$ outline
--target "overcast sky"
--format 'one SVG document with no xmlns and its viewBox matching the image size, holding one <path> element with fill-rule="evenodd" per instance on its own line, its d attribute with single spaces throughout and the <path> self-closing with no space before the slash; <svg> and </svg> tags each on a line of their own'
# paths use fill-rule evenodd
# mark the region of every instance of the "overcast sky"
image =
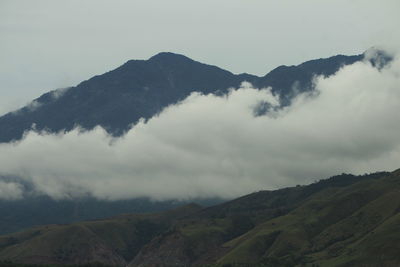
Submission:
<svg viewBox="0 0 400 267">
<path fill-rule="evenodd" d="M 219 66 L 235 73 L 245 72 L 262 75 L 279 65 L 298 64 L 306 60 L 340 54 L 358 54 L 375 45 L 396 46 L 399 42 L 398 28 L 400 24 L 400 1 L 396 0 L 325 0 L 200 0 L 84 0 L 0 0 L 0 113 L 10 111 L 49 90 L 75 85 L 83 80 L 112 69 L 131 59 L 145 59 L 161 51 L 181 53 L 199 61 Z"/>
</svg>

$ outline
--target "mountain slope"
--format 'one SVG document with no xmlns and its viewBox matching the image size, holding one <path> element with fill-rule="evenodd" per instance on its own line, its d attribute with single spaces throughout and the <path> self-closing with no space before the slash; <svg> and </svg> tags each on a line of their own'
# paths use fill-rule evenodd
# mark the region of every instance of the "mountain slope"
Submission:
<svg viewBox="0 0 400 267">
<path fill-rule="evenodd" d="M 286 215 L 264 222 L 242 236 L 225 244 L 231 250 L 217 261 L 221 263 L 236 262 L 271 263 L 276 262 L 283 264 L 293 265 L 293 263 L 310 263 L 322 266 L 360 266 L 364 264 L 372 264 L 369 266 L 386 266 L 393 262 L 400 263 L 399 254 L 389 250 L 385 252 L 372 243 L 378 242 L 385 243 L 385 247 L 396 246 L 400 238 L 396 233 L 390 240 L 385 237 L 385 230 L 387 221 L 398 220 L 400 204 L 400 196 L 398 192 L 400 185 L 399 174 L 393 174 L 382 179 L 359 183 L 339 190 L 326 190 L 312 197 L 299 207 Z M 254 254 L 255 245 L 258 252 Z"/>
<path fill-rule="evenodd" d="M 116 69 L 83 82 L 76 86 L 67 89 L 51 91 L 41 96 L 28 105 L 16 111 L 8 113 L 0 118 L 0 142 L 7 142 L 21 139 L 24 131 L 34 128 L 38 130 L 47 130 L 53 132 L 68 131 L 78 126 L 88 130 L 99 125 L 106 129 L 109 133 L 117 136 L 122 134 L 141 118 L 148 119 L 160 112 L 164 108 L 185 98 L 191 93 L 196 91 L 206 94 L 211 93 L 220 95 L 226 93 L 228 88 L 232 87 L 236 88 L 244 81 L 249 81 L 259 88 L 272 86 L 274 93 L 281 95 L 284 104 L 288 104 L 292 96 L 299 91 L 311 90 L 313 75 L 333 75 L 342 65 L 350 64 L 363 59 L 363 55 L 353 56 L 337 56 L 325 59 L 319 59 L 306 62 L 297 66 L 280 66 L 263 77 L 246 74 L 235 75 L 230 72 L 217 67 L 199 63 L 184 56 L 171 53 L 161 53 L 146 60 L 131 60 Z"/>
<path fill-rule="evenodd" d="M 163 201 L 155 201 L 145 198 L 139 198 L 124 200 L 113 201 L 107 200 L 99 200 L 92 197 L 88 197 L 75 199 L 55 200 L 46 196 L 27 195 L 23 199 L 13 200 L 0 200 L 0 235 L 15 232 L 35 226 L 49 224 L 64 224 L 87 220 L 99 219 L 125 213 L 139 213 L 158 212 L 172 209 L 187 204 L 192 201 L 167 200 Z M 221 202 L 223 200 L 217 199 L 191 199 L 202 205 L 207 206 Z"/>
<path fill-rule="evenodd" d="M 192 204 L 173 210 L 161 213 L 142 215 L 123 215 L 109 219 L 85 222 L 68 225 L 51 225 L 33 228 L 29 230 L 10 235 L 7 235 L 0 238 L 0 259 L 5 259 L 12 262 L 30 264 L 72 264 L 76 265 L 90 263 L 100 263 L 105 265 L 120 266 L 124 266 L 127 261 L 131 260 L 141 247 L 157 235 L 165 231 L 171 226 L 174 221 L 179 219 L 199 210 L 199 206 Z"/>
<path fill-rule="evenodd" d="M 340 67 L 352 64 L 363 59 L 365 55 L 346 56 L 342 55 L 338 55 L 329 58 L 312 60 L 303 63 L 297 66 L 279 66 L 254 83 L 259 87 L 264 87 L 271 86 L 274 93 L 281 95 L 283 103 L 287 105 L 290 100 L 295 94 L 303 91 L 312 90 L 312 84 L 314 76 L 321 75 L 327 77 L 332 75 L 338 71 Z"/>
<path fill-rule="evenodd" d="M 400 172 L 390 175 L 380 174 L 381 179 L 376 179 L 376 175 L 365 177 L 357 181 L 350 176 L 339 176 L 309 186 L 284 189 L 270 192 L 260 192 L 223 204 L 203 210 L 186 220 L 180 221 L 175 230 L 155 239 L 144 247 L 129 266 L 167 265 L 177 262 L 182 265 L 194 265 L 215 264 L 220 265 L 237 264 L 241 266 L 247 264 L 266 266 L 294 266 L 301 263 L 318 264 L 325 266 L 339 256 L 344 258 L 343 263 L 348 264 L 347 250 L 339 251 L 335 254 L 331 252 L 342 246 L 345 239 L 350 246 L 356 246 L 355 251 L 362 251 L 356 244 L 365 233 L 374 229 L 387 219 L 398 214 L 400 203 L 396 199 L 389 208 L 381 198 L 387 199 L 398 191 L 400 186 Z M 369 224 L 364 228 L 356 228 L 352 223 L 343 224 L 347 220 L 351 220 L 358 211 L 365 216 L 359 220 L 359 224 Z M 168 248 L 172 246 L 176 247 L 175 257 L 170 258 Z M 345 227 L 346 231 L 355 234 L 343 236 L 344 229 L 334 231 L 335 227 Z M 400 261 L 396 254 L 388 254 L 388 259 Z M 400 240 L 400 236 L 395 236 L 394 240 Z M 331 237 L 325 237 L 329 230 Z M 362 212 L 370 209 L 369 213 Z"/>
<path fill-rule="evenodd" d="M 55 264 L 87 264 L 95 262 L 113 266 L 122 266 L 131 260 L 128 266 L 249 266 L 333 266 L 397 266 L 400 262 L 398 251 L 400 238 L 398 229 L 400 206 L 400 170 L 392 173 L 379 173 L 361 176 L 356 176 L 344 174 L 306 186 L 299 186 L 273 191 L 261 191 L 222 204 L 207 208 L 191 205 L 168 212 L 144 215 L 125 215 L 103 220 L 76 223 L 71 225 L 50 225 L 0 237 L 0 260 L 5 260 L 22 263 Z"/>
</svg>

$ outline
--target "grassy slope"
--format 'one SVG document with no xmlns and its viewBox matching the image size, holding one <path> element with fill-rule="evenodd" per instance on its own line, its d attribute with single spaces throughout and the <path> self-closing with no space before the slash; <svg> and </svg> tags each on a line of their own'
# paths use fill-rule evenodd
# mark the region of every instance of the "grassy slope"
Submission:
<svg viewBox="0 0 400 267">
<path fill-rule="evenodd" d="M 14 262 L 42 264 L 83 264 L 93 262 L 100 262 L 107 265 L 118 266 L 122 266 L 132 259 L 142 246 L 148 242 L 157 235 L 169 228 L 173 221 L 187 215 L 200 209 L 200 207 L 195 205 L 189 205 L 178 209 L 163 213 L 143 215 L 123 215 L 109 219 L 84 222 L 67 225 L 51 225 L 33 228 L 29 230 L 0 237 L 0 260 L 9 260 Z"/>
<path fill-rule="evenodd" d="M 83 264 L 96 261 L 109 265 L 123 265 L 130 261 L 129 266 L 201 265 L 232 266 L 293 266 L 302 264 L 308 266 L 398 266 L 400 262 L 400 227 L 400 170 L 391 174 L 385 173 L 361 177 L 342 175 L 307 186 L 300 186 L 274 191 L 262 191 L 213 207 L 202 209 L 194 205 L 162 213 L 142 215 L 123 215 L 109 219 L 76 223 L 69 225 L 48 225 L 9 235 L 0 237 L 0 260 L 8 260 L 23 263 Z"/>
<path fill-rule="evenodd" d="M 381 184 L 377 178 L 387 174 L 381 174 L 362 177 L 342 175 L 307 186 L 301 186 L 274 191 L 267 191 L 259 192 L 219 205 L 205 209 L 184 220 L 180 220 L 175 226 L 174 230 L 164 234 L 161 238 L 154 240 L 144 247 L 130 266 L 162 265 L 160 264 L 201 265 L 217 262 L 221 264 L 236 263 L 258 263 L 277 262 L 278 266 L 288 258 L 289 265 L 293 265 L 293 261 L 298 262 L 308 254 L 312 246 L 313 238 L 330 225 L 336 223 L 345 218 L 386 190 L 386 181 L 382 183 L 382 188 L 376 185 Z M 170 257 L 171 253 L 170 246 L 177 248 L 173 251 L 175 257 Z"/>
<path fill-rule="evenodd" d="M 391 176 L 382 179 L 358 183 L 348 187 L 325 190 L 311 197 L 303 204 L 288 214 L 265 222 L 243 235 L 224 244 L 224 246 L 231 250 L 217 261 L 222 264 L 246 262 L 283 265 L 287 263 L 289 265 L 302 263 L 311 265 L 315 264 L 323 266 L 358 266 L 364 264 L 375 266 L 395 265 L 400 263 L 399 245 L 400 237 L 398 224 L 399 220 L 400 196 L 400 175 L 396 173 Z"/>
</svg>

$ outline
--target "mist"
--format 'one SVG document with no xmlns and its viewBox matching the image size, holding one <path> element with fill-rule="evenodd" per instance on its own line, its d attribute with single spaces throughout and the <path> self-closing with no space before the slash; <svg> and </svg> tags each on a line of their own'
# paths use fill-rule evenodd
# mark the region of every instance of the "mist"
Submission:
<svg viewBox="0 0 400 267">
<path fill-rule="evenodd" d="M 380 69 L 374 68 L 368 60 L 344 67 L 331 77 L 314 77 L 315 92 L 298 95 L 289 107 L 272 109 L 264 116 L 254 116 L 254 109 L 261 103 L 268 102 L 273 107 L 279 107 L 279 97 L 272 94 L 270 88 L 253 88 L 251 84 L 245 83 L 225 96 L 205 95 L 194 93 L 180 103 L 168 107 L 157 116 L 147 121 L 141 120 L 122 138 L 111 138 L 100 126 L 89 132 L 78 128 L 68 133 L 53 134 L 33 131 L 27 132 L 21 141 L 0 145 L 0 174 L 20 176 L 24 182 L 32 184 L 33 191 L 59 199 L 87 196 L 112 200 L 139 197 L 148 197 L 156 200 L 219 197 L 228 199 L 256 191 L 310 183 L 316 180 L 345 172 L 360 174 L 383 170 L 393 170 L 400 167 L 400 118 L 398 114 L 400 99 L 400 60 L 396 56 L 391 63 Z M 22 186 L 14 182 L 0 182 L 0 198 L 13 199 L 22 197 Z"/>
</svg>

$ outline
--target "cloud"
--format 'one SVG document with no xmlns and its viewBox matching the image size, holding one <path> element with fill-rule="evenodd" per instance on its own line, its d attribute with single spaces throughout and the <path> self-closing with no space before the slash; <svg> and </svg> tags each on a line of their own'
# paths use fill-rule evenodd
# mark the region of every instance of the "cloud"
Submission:
<svg viewBox="0 0 400 267">
<path fill-rule="evenodd" d="M 39 108 L 42 104 L 36 100 L 31 101 L 27 106 L 26 106 L 29 111 L 34 111 Z"/>
<path fill-rule="evenodd" d="M 13 182 L 9 182 L 1 181 L 0 179 L 0 200 L 14 200 L 19 199 L 23 197 L 23 190 L 21 184 Z"/>
<path fill-rule="evenodd" d="M 68 198 L 87 194 L 104 199 L 120 199 L 145 196 L 157 199 L 208 197 L 218 197 L 229 198 L 264 189 L 270 189 L 308 183 L 318 179 L 344 172 L 359 174 L 381 170 L 393 170 L 400 166 L 400 118 L 398 114 L 400 99 L 400 60 L 396 57 L 392 63 L 380 69 L 374 68 L 368 60 L 344 67 L 335 75 L 328 78 L 320 77 L 315 78 L 316 94 L 299 94 L 291 106 L 280 109 L 271 109 L 266 116 L 254 116 L 254 110 L 259 104 L 268 102 L 273 106 L 278 105 L 278 99 L 267 89 L 258 90 L 247 84 L 223 97 L 194 93 L 180 103 L 167 108 L 158 116 L 146 121 L 140 121 L 122 138 L 114 139 L 108 136 L 102 128 L 96 128 L 88 133 L 79 129 L 63 134 L 29 132 L 21 142 L 0 145 L 0 173 L 17 175 L 34 186 L 36 191 L 57 198 Z"/>
<path fill-rule="evenodd" d="M 66 88 L 61 88 L 54 90 L 51 91 L 51 96 L 53 100 L 56 100 L 65 94 L 71 87 L 64 87 Z"/>
</svg>

